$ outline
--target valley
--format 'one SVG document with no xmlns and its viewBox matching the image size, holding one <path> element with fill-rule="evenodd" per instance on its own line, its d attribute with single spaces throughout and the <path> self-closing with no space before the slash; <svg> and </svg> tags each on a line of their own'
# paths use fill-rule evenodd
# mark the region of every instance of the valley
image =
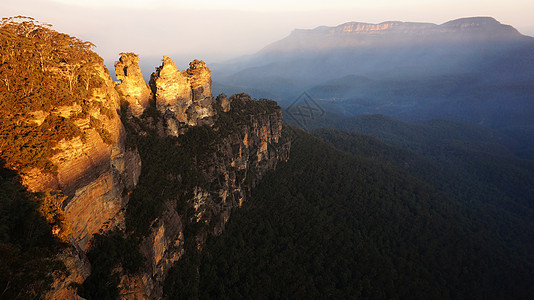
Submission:
<svg viewBox="0 0 534 300">
<path fill-rule="evenodd" d="M 90 42 L 53 30 L 52 26 L 28 17 L 10 17 L 0 22 L 0 272 L 0 299 L 360 299 L 529 299 L 534 292 L 534 39 L 490 17 L 461 18 L 440 24 L 390 21 L 377 24 L 354 22 L 297 31 L 249 56 L 218 64 L 194 59 L 184 71 L 166 54 L 149 75 L 140 66 L 140 56 L 133 52 L 121 52 L 114 65 L 115 81 Z"/>
</svg>

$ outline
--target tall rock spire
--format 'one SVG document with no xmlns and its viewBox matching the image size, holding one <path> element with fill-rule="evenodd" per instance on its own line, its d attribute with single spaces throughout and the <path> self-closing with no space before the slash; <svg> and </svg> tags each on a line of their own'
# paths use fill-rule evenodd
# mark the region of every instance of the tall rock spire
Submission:
<svg viewBox="0 0 534 300">
<path fill-rule="evenodd" d="M 155 96 L 156 108 L 161 112 L 165 119 L 168 134 L 179 135 L 183 128 L 189 126 L 194 126 L 214 123 L 212 118 L 215 113 L 212 108 L 213 98 L 211 94 L 211 72 L 203 61 L 195 60 L 190 63 L 190 69 L 180 72 L 171 58 L 165 55 L 162 60 L 162 65 L 151 75 L 150 86 Z"/>
<path fill-rule="evenodd" d="M 138 66 L 139 59 L 138 55 L 131 53 L 121 53 L 120 60 L 115 62 L 115 71 L 117 79 L 121 81 L 116 86 L 118 93 L 129 103 L 130 110 L 134 116 L 139 117 L 149 105 L 152 95 L 150 89 L 144 80 L 139 65 Z"/>
<path fill-rule="evenodd" d="M 193 94 L 193 101 L 200 101 L 211 96 L 211 86 L 212 82 L 210 69 L 206 65 L 205 61 L 195 60 L 189 63 L 190 66 L 186 73 L 191 82 L 191 86 Z"/>
<path fill-rule="evenodd" d="M 173 60 L 169 56 L 164 56 L 162 60 L 162 65 L 157 68 L 155 72 L 151 76 L 150 85 L 155 96 L 157 109 L 162 112 L 169 111 L 173 112 L 177 120 L 182 123 L 187 123 L 188 117 L 187 119 L 186 111 L 192 103 L 192 93 L 190 83 L 188 77 L 178 70 Z"/>
</svg>

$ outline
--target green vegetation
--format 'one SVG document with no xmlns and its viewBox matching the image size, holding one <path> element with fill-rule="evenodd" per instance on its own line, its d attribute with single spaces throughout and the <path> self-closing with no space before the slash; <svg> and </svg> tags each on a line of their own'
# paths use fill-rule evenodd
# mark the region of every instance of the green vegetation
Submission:
<svg viewBox="0 0 534 300">
<path fill-rule="evenodd" d="M 104 234 L 95 234 L 91 242 L 91 246 L 87 256 L 91 263 L 91 274 L 84 282 L 79 290 L 79 294 L 86 299 L 117 299 L 119 295 L 117 287 L 120 282 L 120 278 L 121 272 L 118 268 L 129 274 L 137 272 L 140 268 L 144 266 L 144 258 L 139 251 L 139 244 L 140 240 L 132 236 L 125 238 L 123 231 L 111 231 Z"/>
<path fill-rule="evenodd" d="M 137 186 L 130 196 L 126 212 L 126 232 L 113 232 L 102 235 L 95 235 L 88 257 L 93 267 L 91 275 L 84 283 L 81 290 L 81 295 L 89 299 L 113 299 L 117 297 L 120 272 L 117 268 L 122 267 L 128 272 L 134 272 L 143 265 L 142 260 L 135 258 L 139 255 L 136 247 L 140 240 L 150 234 L 152 222 L 161 216 L 169 204 L 175 204 L 184 226 L 185 254 L 170 276 L 179 276 L 180 280 L 191 281 L 192 277 L 184 276 L 183 266 L 194 266 L 188 262 L 198 259 L 197 237 L 212 231 L 214 225 L 201 221 L 197 223 L 191 201 L 196 186 L 209 191 L 218 189 L 219 180 L 215 178 L 211 169 L 219 168 L 226 158 L 225 145 L 235 135 L 240 135 L 242 126 L 252 126 L 252 116 L 260 117 L 271 113 L 278 109 L 276 102 L 268 100 L 253 101 L 247 94 L 231 95 L 232 109 L 225 113 L 218 104 L 213 105 L 217 113 L 214 127 L 206 126 L 189 127 L 186 132 L 177 137 L 160 135 L 164 121 L 163 117 L 155 107 L 148 107 L 141 118 L 129 117 L 124 113 L 121 117 L 127 131 L 126 144 L 131 149 L 138 148 L 142 162 L 142 171 Z M 130 260 L 137 262 L 134 266 L 128 268 L 125 264 Z M 124 102 L 121 112 L 126 112 L 128 103 Z M 193 269 L 187 269 L 186 274 L 192 274 Z M 253 181 L 247 178 L 249 184 Z M 250 171 L 247 176 L 254 173 Z"/>
<path fill-rule="evenodd" d="M 500 272 L 509 276 L 518 276 L 521 272 L 517 264 L 522 264 L 531 268 L 534 257 L 534 203 L 532 197 L 534 193 L 534 161 L 514 156 L 514 145 L 513 140 L 477 126 L 441 120 L 413 124 L 379 116 L 363 116 L 344 123 L 347 127 L 373 134 L 395 146 L 383 145 L 380 151 L 372 151 L 365 144 L 365 140 L 379 141 L 370 137 L 362 138 L 361 134 L 325 129 L 318 130 L 313 133 L 340 149 L 355 154 L 379 155 L 381 160 L 406 170 L 416 177 L 432 185 L 449 198 L 462 204 L 464 213 L 469 219 L 469 227 L 485 242 L 485 247 L 492 249 L 500 257 L 498 261 L 505 262 L 496 266 Z M 530 282 L 518 279 L 518 284 L 510 283 L 509 293 L 524 296 Z"/>
<path fill-rule="evenodd" d="M 27 192 L 17 179 L 17 173 L 3 167 L 2 161 L 0 172 L 0 299 L 34 299 L 44 295 L 53 281 L 52 274 L 66 273 L 65 267 L 61 261 L 57 260 L 55 256 L 62 246 L 61 242 L 52 236 L 50 226 L 61 224 L 61 220 L 48 220 L 43 217 L 39 210 L 47 211 L 47 216 L 60 216 L 60 213 L 55 213 L 42 204 L 42 202 L 48 203 L 43 194 L 35 194 Z"/>
<path fill-rule="evenodd" d="M 412 168 L 411 173 L 433 185 L 451 197 L 472 204 L 474 208 L 481 205 L 495 208 L 494 214 L 502 210 L 523 216 L 533 208 L 532 197 L 534 193 L 534 161 L 518 157 L 514 155 L 517 144 L 515 140 L 478 126 L 443 120 L 437 120 L 420 123 L 409 123 L 382 116 L 362 116 L 355 118 L 344 120 L 339 127 L 347 130 L 360 132 L 371 135 L 393 146 L 402 148 L 417 156 L 419 161 L 425 161 L 433 166 L 432 171 L 425 167 Z M 333 136 L 342 137 L 342 133 L 331 136 L 318 133 L 323 137 L 342 149 L 350 152 L 354 151 L 341 139 L 338 144 Z M 388 160 L 394 162 L 394 157 Z"/>
<path fill-rule="evenodd" d="M 438 192 L 431 186 L 403 171 L 392 162 L 383 162 L 382 158 L 396 156 L 412 159 L 414 154 L 387 146 L 372 138 L 364 137 L 358 147 L 359 135 L 344 139 L 354 151 L 350 153 L 338 150 L 318 139 L 294 129 L 290 133 L 295 135 L 290 160 L 266 176 L 253 192 L 253 198 L 233 213 L 222 236 L 210 238 L 198 259 L 192 259 L 183 269 L 193 272 L 186 285 L 177 280 L 181 290 L 172 288 L 178 275 L 170 276 L 165 288 L 171 298 L 180 298 L 184 295 L 193 295 L 203 299 L 330 298 L 407 298 L 411 299 L 460 298 L 474 299 L 489 298 L 527 299 L 533 292 L 532 226 L 523 236 L 530 236 L 530 243 L 518 247 L 516 235 L 508 237 L 491 231 L 496 227 L 486 223 L 491 220 L 483 217 L 488 211 L 478 212 L 465 203 Z M 497 219 L 510 217 L 493 215 Z"/>
<path fill-rule="evenodd" d="M 126 223 L 127 231 L 135 233 L 140 236 L 146 236 L 149 232 L 151 222 L 160 216 L 166 207 L 166 202 L 185 202 L 187 197 L 191 193 L 195 186 L 205 187 L 207 183 L 205 178 L 201 171 L 200 164 L 205 163 L 205 158 L 214 151 L 214 142 L 219 136 L 209 126 L 193 127 L 178 138 L 170 136 L 161 137 L 158 133 L 157 126 L 161 126 L 163 121 L 161 116 L 155 108 L 149 107 L 145 113 L 145 117 L 150 116 L 153 122 L 149 122 L 135 118 L 125 122 L 130 145 L 135 145 L 140 153 L 142 162 L 142 170 L 138 185 L 131 195 L 126 214 Z M 180 208 L 188 205 L 179 205 Z M 186 213 L 185 209 L 180 213 Z"/>
<path fill-rule="evenodd" d="M 61 207 L 62 204 L 66 197 L 61 193 L 57 191 L 53 192 L 48 191 L 44 192 L 32 193 L 30 199 L 38 205 L 38 211 L 52 229 L 52 234 L 64 243 L 69 243 L 69 237 L 72 232 L 70 226 L 66 221 L 64 212 Z"/>
<path fill-rule="evenodd" d="M 56 173 L 57 167 L 49 160 L 57 151 L 56 146 L 61 141 L 80 137 L 84 142 L 85 134 L 76 124 L 77 119 L 86 118 L 94 111 L 108 118 L 114 118 L 113 111 L 96 101 L 89 101 L 95 88 L 104 87 L 104 81 L 97 72 L 104 61 L 91 50 L 92 44 L 53 30 L 50 25 L 38 23 L 32 17 L 3 18 L 0 22 L 0 115 L 0 157 L 2 164 L 0 198 L 0 274 L 0 299 L 30 299 L 44 296 L 53 279 L 52 274 L 65 273 L 65 266 L 54 257 L 62 247 L 62 242 L 68 242 L 69 228 L 60 205 L 64 197 L 61 193 L 50 191 L 30 193 L 23 188 L 16 177 L 16 172 L 23 173 L 32 168 L 39 168 L 45 172 Z M 91 125 L 100 135 L 104 142 L 111 143 L 111 134 L 104 127 L 101 121 L 91 116 Z M 67 116 L 60 109 L 69 106 L 80 110 Z M 4 164 L 14 171 L 4 169 Z"/>
<path fill-rule="evenodd" d="M 128 120 L 125 113 L 121 116 L 127 131 L 127 147 L 138 149 L 142 160 L 142 171 L 137 185 L 130 197 L 126 212 L 126 227 L 125 231 L 110 232 L 103 235 L 95 235 L 87 256 L 93 267 L 90 277 L 83 283 L 80 293 L 86 299 L 116 299 L 118 295 L 117 286 L 120 282 L 121 268 L 127 272 L 134 273 L 145 265 L 139 251 L 139 244 L 142 238 L 146 237 L 150 232 L 152 222 L 161 216 L 169 202 L 178 203 L 178 210 L 184 221 L 192 218 L 192 211 L 187 202 L 195 186 L 205 187 L 207 183 L 205 178 L 201 171 L 200 165 L 205 162 L 206 156 L 214 150 L 213 142 L 218 136 L 212 129 L 206 126 L 190 128 L 188 132 L 178 138 L 167 136 L 163 137 L 158 134 L 157 126 L 161 126 L 162 117 L 154 107 L 149 107 L 142 119 L 133 118 Z M 192 224 L 185 228 L 190 231 L 196 225 Z M 188 244 L 194 243 L 188 238 Z M 122 111 L 127 111 L 125 106 Z"/>
<path fill-rule="evenodd" d="M 273 100 L 252 101 L 246 93 L 230 96 L 231 110 L 226 113 L 216 104 L 215 126 L 191 127 L 178 137 L 163 136 L 165 121 L 155 107 L 149 107 L 141 118 L 122 116 L 127 131 L 126 144 L 129 149 L 138 149 L 143 163 L 138 185 L 129 197 L 124 229 L 95 235 L 87 254 L 92 266 L 92 273 L 78 290 L 87 299 L 113 299 L 118 297 L 118 285 L 122 274 L 139 272 L 145 264 L 139 250 L 139 242 L 150 233 L 152 224 L 171 205 L 176 207 L 184 227 L 185 254 L 169 273 L 163 290 L 168 298 L 260 298 L 408 298 L 423 299 L 446 298 L 499 298 L 524 299 L 534 294 L 534 164 L 529 146 L 521 141 L 478 126 L 442 120 L 409 123 L 378 115 L 344 119 L 330 113 L 310 122 L 309 127 L 330 126 L 349 131 L 327 129 L 315 130 L 311 135 L 291 127 L 284 128 L 284 138 L 293 140 L 291 159 L 266 175 L 240 210 L 235 210 L 221 237 L 209 236 L 216 224 L 196 220 L 191 201 L 196 186 L 210 192 L 220 188 L 221 174 L 216 171 L 224 162 L 229 139 L 240 138 L 243 127 L 252 126 L 256 118 L 269 115 L 279 109 Z M 50 160 L 59 141 L 86 137 L 75 121 L 86 118 L 105 143 L 112 144 L 111 134 L 94 112 L 109 119 L 114 117 L 113 110 L 97 101 L 89 101 L 95 88 L 104 88 L 103 79 L 97 74 L 103 60 L 91 50 L 91 44 L 58 32 L 29 18 L 3 18 L 0 24 L 0 169 L 0 299 L 24 299 L 40 297 L 49 289 L 54 274 L 66 274 L 66 267 L 55 258 L 69 234 L 60 205 L 64 196 L 55 192 L 31 193 L 22 188 L 16 173 L 36 167 L 48 172 L 58 171 Z M 244 179 L 246 190 L 257 183 L 256 169 L 235 171 L 236 182 Z M 82 108 L 68 118 L 59 110 L 63 106 Z M 198 237 L 208 239 L 203 251 L 199 250 Z M 402 82 L 394 89 L 381 91 L 386 94 L 404 87 Z M 401 94 L 408 104 L 414 94 Z M 329 94 L 340 86 L 325 86 Z M 433 89 L 419 89 L 420 97 Z"/>
<path fill-rule="evenodd" d="M 52 165 L 49 159 L 54 153 L 53 147 L 62 139 L 70 139 L 82 135 L 81 131 L 73 122 L 76 116 L 67 118 L 61 116 L 54 110 L 58 107 L 79 104 L 83 110 L 82 115 L 90 110 L 93 104 L 87 101 L 92 95 L 93 88 L 103 86 L 103 80 L 97 73 L 96 67 L 104 62 L 97 54 L 91 51 L 92 44 L 53 30 L 46 24 L 40 24 L 31 18 L 15 17 L 13 18 L 3 18 L 0 24 L 0 111 L 2 117 L 0 121 L 0 157 L 4 159 L 10 167 L 19 170 L 36 167 L 53 173 L 58 167 Z M 33 121 L 37 112 L 51 112 L 41 124 Z M 104 128 L 99 128 L 104 141 L 110 141 Z"/>
<path fill-rule="evenodd" d="M 238 132 L 240 130 L 239 126 L 253 126 L 251 116 L 255 116 L 257 118 L 271 114 L 279 108 L 278 104 L 274 101 L 266 99 L 253 100 L 248 94 L 243 93 L 230 96 L 229 100 L 231 103 L 231 110 L 225 114 L 219 104 L 215 106 L 217 114 L 217 119 L 214 127 L 221 131 L 222 134 L 228 134 Z M 222 94 L 218 97 L 226 97 L 226 95 Z"/>
<path fill-rule="evenodd" d="M 486 235 L 485 240 L 498 240 L 503 248 L 513 256 L 524 256 L 528 253 L 534 253 L 534 204 L 531 199 L 534 192 L 534 165 L 532 161 L 518 158 L 505 151 L 496 151 L 497 145 L 489 143 L 481 134 L 478 141 L 475 137 L 462 141 L 457 134 L 455 139 L 438 138 L 439 134 L 435 130 L 432 143 L 421 143 L 426 150 L 416 151 L 408 150 L 382 144 L 379 151 L 373 151 L 366 141 L 379 145 L 381 142 L 374 138 L 360 134 L 328 129 L 321 129 L 312 132 L 339 149 L 357 155 L 379 156 L 380 160 L 407 171 L 415 177 L 433 186 L 448 197 L 462 204 L 471 221 L 470 226 L 482 235 Z M 403 142 L 409 141 L 409 131 L 405 132 Z M 465 128 L 459 135 L 469 136 Z M 425 137 L 418 136 L 420 142 Z"/>
<path fill-rule="evenodd" d="M 242 126 L 251 126 L 251 116 L 260 116 L 269 114 L 278 108 L 276 102 L 268 100 L 253 101 L 247 94 L 231 95 L 232 109 L 228 112 L 224 113 L 219 105 L 214 105 L 217 112 L 216 121 L 213 127 L 205 126 L 191 127 L 183 134 L 178 137 L 165 136 L 161 137 L 158 133 L 158 126 L 162 126 L 163 120 L 159 112 L 153 107 L 148 108 L 141 119 L 133 118 L 128 121 L 124 115 L 123 120 L 128 133 L 127 144 L 138 148 L 143 162 L 141 176 L 138 184 L 131 196 L 127 211 L 126 218 L 127 229 L 140 235 L 146 235 L 150 228 L 150 223 L 155 219 L 160 216 L 165 208 L 165 202 L 172 201 L 177 201 L 180 215 L 187 220 L 190 216 L 187 200 L 195 187 L 209 188 L 208 170 L 218 163 L 218 157 L 225 157 L 220 146 L 224 139 L 232 135 L 239 134 Z M 151 121 L 147 122 L 150 117 Z"/>
</svg>

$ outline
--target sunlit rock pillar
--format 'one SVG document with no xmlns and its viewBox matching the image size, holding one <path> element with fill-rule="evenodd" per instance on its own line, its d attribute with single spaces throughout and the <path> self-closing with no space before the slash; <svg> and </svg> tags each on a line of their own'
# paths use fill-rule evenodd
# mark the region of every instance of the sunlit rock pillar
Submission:
<svg viewBox="0 0 534 300">
<path fill-rule="evenodd" d="M 144 80 L 141 70 L 138 63 L 140 58 L 134 53 L 121 53 L 119 60 L 115 62 L 115 71 L 117 79 L 121 82 L 117 84 L 116 88 L 122 98 L 129 103 L 129 107 L 131 112 L 134 116 L 139 117 L 150 104 L 150 100 L 152 97 L 151 90 Z"/>
</svg>

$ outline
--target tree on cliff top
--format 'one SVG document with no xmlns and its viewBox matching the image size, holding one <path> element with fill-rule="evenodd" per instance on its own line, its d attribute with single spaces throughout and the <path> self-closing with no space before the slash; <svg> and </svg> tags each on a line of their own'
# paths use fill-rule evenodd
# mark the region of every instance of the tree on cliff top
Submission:
<svg viewBox="0 0 534 300">
<path fill-rule="evenodd" d="M 92 94 L 92 88 L 101 87 L 104 83 L 96 71 L 96 65 L 102 65 L 102 59 L 90 49 L 95 45 L 53 30 L 50 25 L 39 23 L 32 18 L 19 16 L 17 17 L 3 18 L 0 22 L 0 113 L 3 117 L 0 121 L 0 157 L 6 161 L 8 166 L 19 171 L 34 167 L 53 172 L 55 168 L 48 159 L 54 154 L 54 147 L 61 139 L 70 139 L 80 135 L 82 131 L 72 122 L 77 118 L 83 117 L 91 104 L 87 101 Z M 68 118 L 62 117 L 52 111 L 55 107 L 72 105 L 77 104 L 82 107 L 84 113 Z M 36 121 L 36 111 L 49 114 L 44 120 Z"/>
</svg>

